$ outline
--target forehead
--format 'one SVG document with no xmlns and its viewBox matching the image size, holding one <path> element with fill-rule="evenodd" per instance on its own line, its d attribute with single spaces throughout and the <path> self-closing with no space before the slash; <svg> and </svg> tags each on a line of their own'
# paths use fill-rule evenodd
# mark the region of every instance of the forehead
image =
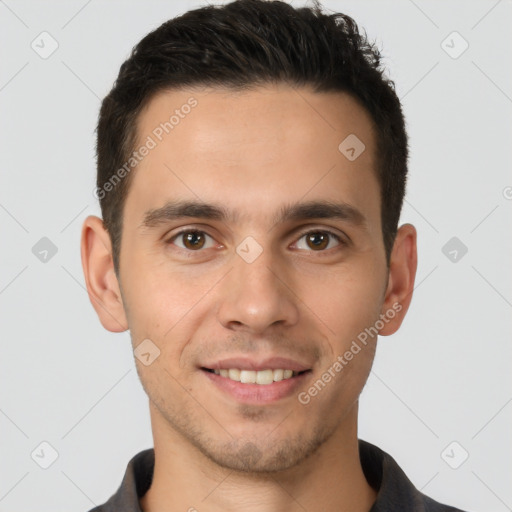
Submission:
<svg viewBox="0 0 512 512">
<path fill-rule="evenodd" d="M 163 91 L 154 96 L 138 117 L 136 149 L 149 148 L 137 164 L 126 201 L 142 216 L 147 209 L 161 206 L 170 200 L 190 199 L 221 203 L 237 211 L 239 220 L 274 218 L 277 210 L 283 205 L 305 200 L 327 199 L 333 201 L 344 201 L 366 211 L 367 216 L 379 216 L 379 187 L 376 179 L 375 136 L 373 123 L 369 115 L 350 95 L 342 93 L 315 93 L 305 88 L 295 88 L 282 84 L 240 91 L 212 88 Z"/>
</svg>

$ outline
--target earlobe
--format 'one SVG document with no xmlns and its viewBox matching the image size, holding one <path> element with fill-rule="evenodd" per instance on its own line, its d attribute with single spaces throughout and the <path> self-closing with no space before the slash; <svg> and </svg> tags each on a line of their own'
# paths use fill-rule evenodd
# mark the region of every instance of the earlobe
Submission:
<svg viewBox="0 0 512 512">
<path fill-rule="evenodd" d="M 103 326 L 111 332 L 122 332 L 128 329 L 128 324 L 122 300 L 119 284 L 114 269 L 110 237 L 103 224 L 103 220 L 95 216 L 88 216 L 83 223 L 81 239 L 81 252 L 82 264 L 89 298 Z"/>
<path fill-rule="evenodd" d="M 381 312 L 381 318 L 384 314 L 387 320 L 383 328 L 379 331 L 379 335 L 390 335 L 397 331 L 402 323 L 411 302 L 414 288 L 415 278 L 417 267 L 417 233 L 415 227 L 410 224 L 404 224 L 398 229 L 391 257 L 388 282 L 384 301 Z"/>
</svg>

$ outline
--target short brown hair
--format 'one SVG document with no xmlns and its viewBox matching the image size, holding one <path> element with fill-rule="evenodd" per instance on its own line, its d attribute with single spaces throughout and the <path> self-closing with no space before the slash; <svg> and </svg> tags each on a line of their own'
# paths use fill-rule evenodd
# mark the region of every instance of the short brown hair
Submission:
<svg viewBox="0 0 512 512">
<path fill-rule="evenodd" d="M 312 86 L 315 92 L 345 92 L 351 94 L 370 114 L 377 132 L 378 177 L 381 193 L 381 215 L 384 246 L 388 265 L 397 229 L 405 191 L 407 171 L 408 145 L 403 112 L 392 81 L 385 77 L 379 50 L 362 35 L 353 19 L 341 13 L 325 14 L 317 2 L 313 7 L 295 8 L 283 1 L 237 0 L 222 6 L 207 6 L 189 11 L 164 23 L 146 36 L 134 47 L 130 56 L 122 65 L 112 89 L 102 102 L 97 129 L 97 190 L 104 223 L 112 242 L 114 267 L 118 273 L 123 219 L 123 209 L 132 173 L 116 181 L 116 173 L 131 156 L 136 142 L 136 123 L 139 114 L 157 92 L 190 86 L 199 86 L 244 89 L 259 85 L 284 82 L 294 86 Z"/>
</svg>

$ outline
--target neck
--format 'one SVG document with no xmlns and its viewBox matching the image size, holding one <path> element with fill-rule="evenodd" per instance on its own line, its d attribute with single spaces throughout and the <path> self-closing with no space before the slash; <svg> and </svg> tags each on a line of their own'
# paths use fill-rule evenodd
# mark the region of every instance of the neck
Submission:
<svg viewBox="0 0 512 512">
<path fill-rule="evenodd" d="M 311 510 L 358 512 L 368 512 L 376 498 L 376 492 L 369 485 L 364 476 L 359 457 L 357 433 L 357 403 L 341 426 L 318 450 L 299 465 L 284 471 L 273 473 L 243 473 L 220 467 L 188 443 L 176 432 L 167 425 L 154 407 L 150 405 L 155 451 L 155 467 L 151 487 L 139 502 L 144 512 L 167 510 L 222 512 L 238 511 L 242 506 L 246 512 L 289 512 Z"/>
</svg>

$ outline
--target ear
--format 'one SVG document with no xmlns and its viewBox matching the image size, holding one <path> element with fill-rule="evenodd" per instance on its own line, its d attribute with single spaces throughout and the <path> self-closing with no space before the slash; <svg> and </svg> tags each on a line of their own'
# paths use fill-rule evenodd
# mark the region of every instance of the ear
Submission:
<svg viewBox="0 0 512 512">
<path fill-rule="evenodd" d="M 391 256 L 387 288 L 385 294 L 385 299 L 381 311 L 381 318 L 384 314 L 387 319 L 383 328 L 379 330 L 379 335 L 390 335 L 397 331 L 402 323 L 411 302 L 417 267 L 417 233 L 415 227 L 410 224 L 404 224 L 398 229 Z"/>
<path fill-rule="evenodd" d="M 83 223 L 81 239 L 81 252 L 82 264 L 89 298 L 104 328 L 112 332 L 122 332 L 128 330 L 128 324 L 122 300 L 119 283 L 114 270 L 110 237 L 104 226 L 102 219 L 95 216 L 88 216 Z"/>
</svg>

